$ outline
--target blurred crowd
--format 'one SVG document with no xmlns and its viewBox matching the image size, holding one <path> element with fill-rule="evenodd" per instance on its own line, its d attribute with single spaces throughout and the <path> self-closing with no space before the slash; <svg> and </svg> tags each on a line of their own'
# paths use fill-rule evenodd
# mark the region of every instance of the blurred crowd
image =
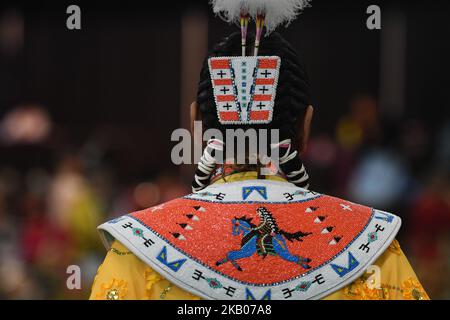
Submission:
<svg viewBox="0 0 450 320">
<path fill-rule="evenodd" d="M 92 141 L 85 141 L 80 148 L 69 151 L 57 149 L 52 151 L 52 157 L 59 159 L 48 166 L 33 166 L 24 168 L 0 162 L 0 298 L 13 299 L 65 299 L 86 298 L 97 269 L 105 254 L 96 231 L 96 225 L 111 218 L 172 199 L 189 192 L 188 184 L 182 182 L 180 171 L 175 170 L 163 172 L 150 177 L 144 177 L 123 181 L 117 176 L 114 164 L 91 154 L 104 154 L 103 148 Z M 337 120 L 331 133 L 313 131 L 305 158 L 312 181 L 312 189 L 392 212 L 402 217 L 404 224 L 398 239 L 429 294 L 434 299 L 450 298 L 450 257 L 450 118 L 441 126 L 434 126 L 419 119 L 383 119 L 375 98 L 368 95 L 355 95 L 349 103 L 348 111 Z M 48 138 L 58 129 L 52 126 L 51 115 L 41 106 L 16 107 L 0 120 L 0 151 L 18 159 L 32 149 L 45 155 Z M 67 269 L 71 265 L 79 265 L 82 271 L 82 290 L 69 290 L 66 285 Z"/>
</svg>

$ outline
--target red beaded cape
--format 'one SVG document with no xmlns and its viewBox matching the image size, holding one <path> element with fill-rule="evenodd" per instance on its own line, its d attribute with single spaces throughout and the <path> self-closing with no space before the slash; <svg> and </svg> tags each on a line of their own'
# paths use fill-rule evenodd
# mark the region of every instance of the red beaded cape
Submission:
<svg viewBox="0 0 450 320">
<path fill-rule="evenodd" d="M 389 213 L 299 188 L 291 183 L 262 180 L 247 180 L 238 182 L 212 185 L 199 192 L 150 208 L 122 216 L 99 226 L 104 243 L 108 248 L 114 239 L 118 240 L 149 266 L 179 287 L 206 299 L 243 299 L 247 300 L 290 299 L 318 299 L 330 294 L 355 280 L 384 252 L 393 240 L 401 225 L 400 218 Z"/>
</svg>

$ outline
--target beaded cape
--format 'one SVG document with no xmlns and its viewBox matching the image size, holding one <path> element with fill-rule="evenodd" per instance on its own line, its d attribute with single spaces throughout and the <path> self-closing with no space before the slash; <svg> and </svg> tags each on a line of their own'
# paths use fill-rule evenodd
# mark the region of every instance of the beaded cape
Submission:
<svg viewBox="0 0 450 320">
<path fill-rule="evenodd" d="M 266 300 L 272 299 L 287 300 L 319 299 L 336 291 L 358 278 L 388 247 L 394 239 L 401 225 L 400 218 L 392 214 L 340 199 L 299 188 L 291 183 L 265 180 L 247 180 L 211 185 L 201 191 L 140 211 L 125 215 L 98 226 L 104 245 L 109 248 L 115 238 L 144 262 L 174 284 L 195 295 L 208 299 Z"/>
</svg>

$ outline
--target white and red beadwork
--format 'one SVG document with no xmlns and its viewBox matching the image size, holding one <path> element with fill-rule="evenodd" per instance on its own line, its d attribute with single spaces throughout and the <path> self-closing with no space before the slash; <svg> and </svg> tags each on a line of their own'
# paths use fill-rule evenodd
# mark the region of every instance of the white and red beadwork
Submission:
<svg viewBox="0 0 450 320">
<path fill-rule="evenodd" d="M 262 124 L 271 122 L 272 118 L 281 61 L 280 57 L 276 56 L 250 56 L 246 57 L 213 57 L 208 60 L 213 90 L 219 122 L 222 124 Z"/>
<path fill-rule="evenodd" d="M 350 284 L 364 274 L 393 241 L 401 225 L 401 219 L 392 214 L 340 199 L 299 188 L 292 183 L 257 179 L 209 185 L 201 191 L 167 202 L 160 208 L 154 207 L 119 217 L 100 226 L 102 240 L 109 251 L 115 238 L 153 270 L 178 287 L 204 299 L 267 300 L 297 300 L 320 299 Z"/>
</svg>

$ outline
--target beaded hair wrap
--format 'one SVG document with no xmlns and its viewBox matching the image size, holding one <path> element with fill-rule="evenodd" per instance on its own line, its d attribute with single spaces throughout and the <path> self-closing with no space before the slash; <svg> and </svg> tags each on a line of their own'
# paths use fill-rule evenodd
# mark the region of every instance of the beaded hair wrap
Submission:
<svg viewBox="0 0 450 320">
<path fill-rule="evenodd" d="M 256 20 L 256 31 L 254 47 L 254 55 L 257 56 L 258 54 L 259 47 L 262 33 L 264 25 L 265 15 L 264 13 L 260 13 L 262 14 L 258 14 Z"/>
<path fill-rule="evenodd" d="M 275 144 L 271 144 L 271 149 L 279 148 L 280 152 L 284 152 L 284 154 L 280 157 L 279 161 L 279 165 L 281 170 L 285 175 L 288 181 L 302 188 L 307 189 L 309 188 L 309 176 L 306 171 L 305 167 L 299 158 L 298 151 L 291 152 L 291 139 L 287 139 Z"/>
<path fill-rule="evenodd" d="M 210 139 L 207 144 L 206 148 L 204 150 L 203 154 L 198 163 L 197 169 L 195 173 L 194 180 L 192 183 L 192 188 L 193 192 L 199 191 L 206 187 L 209 183 L 211 175 L 216 166 L 217 162 L 215 157 L 217 151 L 222 152 L 224 149 L 224 142 L 218 139 Z"/>
</svg>

